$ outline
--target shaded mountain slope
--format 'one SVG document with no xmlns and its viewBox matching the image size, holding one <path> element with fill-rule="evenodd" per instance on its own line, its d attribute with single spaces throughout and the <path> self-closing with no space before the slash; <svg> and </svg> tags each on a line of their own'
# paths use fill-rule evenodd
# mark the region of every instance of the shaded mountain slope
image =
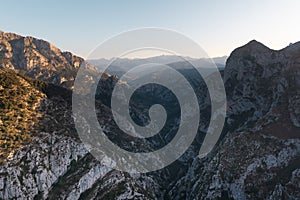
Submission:
<svg viewBox="0 0 300 200">
<path fill-rule="evenodd" d="M 299 182 L 300 178 L 300 128 L 299 124 L 300 80 L 299 45 L 291 46 L 279 51 L 275 51 L 268 48 L 256 41 L 252 41 L 246 45 L 235 50 L 228 58 L 224 72 L 224 79 L 228 97 L 227 122 L 226 126 L 229 131 L 219 145 L 206 159 L 195 159 L 186 176 L 179 181 L 169 194 L 173 199 L 292 199 L 300 198 Z"/>
</svg>

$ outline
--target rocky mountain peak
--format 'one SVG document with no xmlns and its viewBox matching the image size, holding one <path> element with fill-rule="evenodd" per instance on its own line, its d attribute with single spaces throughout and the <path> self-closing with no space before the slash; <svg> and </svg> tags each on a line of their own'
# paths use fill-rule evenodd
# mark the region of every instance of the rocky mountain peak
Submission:
<svg viewBox="0 0 300 200">
<path fill-rule="evenodd" d="M 8 32 L 7 33 L 2 31 L 0 33 L 0 39 L 4 39 L 4 38 L 9 40 L 20 39 L 22 36 L 19 35 L 14 33 Z"/>
<path fill-rule="evenodd" d="M 256 41 L 257 40 L 252 40 L 245 45 L 234 50 L 229 57 L 227 61 L 225 70 L 224 75 L 225 82 L 229 80 L 229 78 L 234 78 L 240 80 L 247 75 L 251 74 L 255 74 L 255 76 L 269 76 L 275 72 L 278 72 L 278 70 L 283 70 L 282 68 L 283 64 L 287 69 L 290 66 L 286 65 L 287 60 L 286 55 L 281 51 L 272 50 L 261 43 Z M 291 54 L 288 51 L 287 54 Z"/>
<path fill-rule="evenodd" d="M 74 55 L 69 52 L 63 52 L 58 48 L 46 41 L 32 37 L 25 37 L 12 33 L 0 32 L 0 68 L 9 69 L 19 73 L 23 74 L 32 78 L 42 80 L 66 87 L 72 88 L 74 79 L 75 79 L 79 66 L 84 62 L 84 59 Z"/>
<path fill-rule="evenodd" d="M 224 72 L 225 85 L 228 107 L 225 128 L 227 132 L 225 136 L 212 154 L 205 159 L 195 159 L 186 176 L 179 181 L 170 193 L 177 193 L 172 199 L 183 199 L 177 191 L 184 191 L 187 199 L 297 199 L 300 195 L 299 187 L 300 173 L 299 157 L 300 151 L 300 112 L 299 108 L 300 102 L 300 80 L 299 43 L 295 43 L 280 51 L 272 50 L 256 41 L 252 41 L 233 51 L 228 59 Z"/>
<path fill-rule="evenodd" d="M 299 91 L 297 89 L 300 85 L 300 77 L 299 52 L 298 54 L 300 44 L 298 43 L 289 46 L 281 50 L 272 50 L 256 41 L 252 41 L 245 45 L 235 50 L 230 56 L 227 62 L 224 72 L 224 78 L 229 102 L 235 102 L 230 112 L 235 113 L 250 113 L 254 111 L 258 114 L 257 110 L 263 108 L 263 111 L 259 115 L 267 112 L 271 113 L 270 109 L 284 103 L 287 106 L 282 109 L 291 109 L 286 107 L 292 107 L 297 104 Z M 284 118 L 290 118 L 294 125 L 298 126 L 299 121 L 298 117 L 292 117 L 298 114 L 290 114 L 290 117 L 282 116 Z M 257 121 L 257 116 L 254 116 L 253 121 Z M 249 116 L 245 117 L 245 119 L 250 120 Z M 244 104 L 243 107 L 240 103 Z"/>
<path fill-rule="evenodd" d="M 261 43 L 255 40 L 251 40 L 251 41 L 244 45 L 236 49 L 232 52 L 231 57 L 237 57 L 250 55 L 260 53 L 266 53 L 272 51 L 268 47 Z"/>
<path fill-rule="evenodd" d="M 297 43 L 292 43 L 288 46 L 285 48 L 284 48 L 281 50 L 279 51 L 287 55 L 288 56 L 294 57 L 294 59 L 298 59 L 296 58 L 299 57 L 300 51 L 300 42 L 295 42 Z"/>
<path fill-rule="evenodd" d="M 246 47 L 252 47 L 250 46 L 255 47 L 257 48 L 259 46 L 260 46 L 264 48 L 269 48 L 262 43 L 254 39 L 250 41 L 245 45 L 243 46 Z"/>
</svg>

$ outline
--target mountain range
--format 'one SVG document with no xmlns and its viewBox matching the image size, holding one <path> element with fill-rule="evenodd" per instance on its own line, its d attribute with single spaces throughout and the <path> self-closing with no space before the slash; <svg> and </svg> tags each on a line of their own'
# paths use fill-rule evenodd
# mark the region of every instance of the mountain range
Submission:
<svg viewBox="0 0 300 200">
<path fill-rule="evenodd" d="M 0 133 L 1 137 L 0 168 L 0 199 L 7 199 L 215 199 L 300 199 L 300 47 L 300 43 L 294 43 L 281 50 L 273 50 L 254 40 L 234 50 L 227 59 L 225 67 L 220 69 L 227 94 L 227 109 L 225 125 L 220 139 L 210 154 L 203 158 L 197 156 L 210 120 L 210 105 L 205 84 L 201 78 L 193 83 L 201 111 L 201 120 L 196 138 L 186 152 L 172 164 L 160 170 L 142 174 L 131 174 L 108 168 L 95 159 L 87 150 L 79 138 L 75 128 L 72 111 L 72 92 L 74 80 L 81 64 L 85 64 L 96 73 L 97 69 L 83 59 L 68 52 L 63 52 L 48 42 L 30 37 L 24 37 L 11 33 L 5 33 L 0 31 Z M 134 148 L 114 123 L 109 100 L 113 88 L 118 82 L 118 76 L 106 74 L 105 80 L 99 82 L 96 105 L 98 120 L 107 124 L 108 138 L 128 149 Z M 137 119 L 143 123 L 147 122 L 147 114 L 143 113 L 143 102 L 151 103 L 154 101 L 148 95 L 154 96 L 156 100 L 163 101 L 171 113 L 169 128 L 174 127 L 179 110 L 175 109 L 176 104 L 165 90 L 156 86 L 149 86 L 138 95 L 141 100 L 133 100 L 132 109 Z M 142 144 L 150 149 L 163 145 L 172 139 L 172 132 L 167 131 L 160 137 Z M 181 62 L 175 62 L 179 68 Z"/>
<path fill-rule="evenodd" d="M 180 57 L 173 55 L 162 55 L 153 57 L 145 58 L 127 58 L 97 59 L 91 59 L 87 61 L 101 71 L 105 70 L 106 67 L 106 73 L 122 76 L 124 73 L 137 66 L 152 63 L 157 63 L 162 64 L 169 65 L 175 68 L 193 68 L 189 62 L 197 63 L 197 65 L 203 68 L 207 68 L 212 67 L 213 62 L 219 68 L 224 69 L 227 56 L 211 58 L 198 58 L 184 57 Z"/>
</svg>

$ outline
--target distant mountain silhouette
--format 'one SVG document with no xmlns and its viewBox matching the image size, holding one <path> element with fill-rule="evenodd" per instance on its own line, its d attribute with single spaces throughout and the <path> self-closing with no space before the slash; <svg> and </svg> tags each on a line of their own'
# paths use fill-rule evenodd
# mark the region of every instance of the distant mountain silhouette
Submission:
<svg viewBox="0 0 300 200">
<path fill-rule="evenodd" d="M 161 55 L 163 56 L 158 56 L 146 58 L 141 58 L 133 59 L 125 58 L 107 59 L 103 59 L 89 60 L 88 62 L 92 64 L 97 68 L 101 70 L 102 70 L 109 65 L 109 67 L 107 71 L 108 73 L 113 74 L 120 75 L 135 67 L 140 65 L 152 63 L 165 64 L 170 64 L 173 66 L 178 68 L 188 61 L 198 62 L 197 63 L 204 68 L 209 68 L 211 64 L 212 61 L 215 62 L 216 65 L 221 68 L 224 68 L 227 57 L 228 56 L 218 57 L 212 58 L 212 60 L 205 58 L 196 59 L 196 58 L 185 57 L 181 58 L 177 56 L 169 55 Z M 193 66 L 189 66 L 190 69 Z"/>
</svg>

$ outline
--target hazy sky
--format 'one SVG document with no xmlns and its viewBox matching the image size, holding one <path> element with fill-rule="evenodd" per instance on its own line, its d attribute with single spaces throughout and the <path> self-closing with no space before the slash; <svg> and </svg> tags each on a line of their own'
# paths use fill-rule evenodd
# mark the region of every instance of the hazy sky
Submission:
<svg viewBox="0 0 300 200">
<path fill-rule="evenodd" d="M 0 0 L 0 30 L 18 33 L 24 35 L 29 35 L 47 40 L 63 50 L 67 50 L 84 57 L 98 44 L 114 35 L 127 30 L 145 27 L 159 27 L 175 30 L 191 38 L 201 45 L 210 56 L 218 56 L 229 55 L 233 49 L 255 39 L 274 49 L 280 49 L 292 42 L 300 41 L 300 1 L 296 0 L 267 0 L 237 1 L 229 0 L 223 1 L 209 0 L 205 1 L 197 0 L 186 1 L 180 0 L 118 0 L 97 1 L 55 0 L 47 1 L 43 0 L 9 1 Z"/>
</svg>

